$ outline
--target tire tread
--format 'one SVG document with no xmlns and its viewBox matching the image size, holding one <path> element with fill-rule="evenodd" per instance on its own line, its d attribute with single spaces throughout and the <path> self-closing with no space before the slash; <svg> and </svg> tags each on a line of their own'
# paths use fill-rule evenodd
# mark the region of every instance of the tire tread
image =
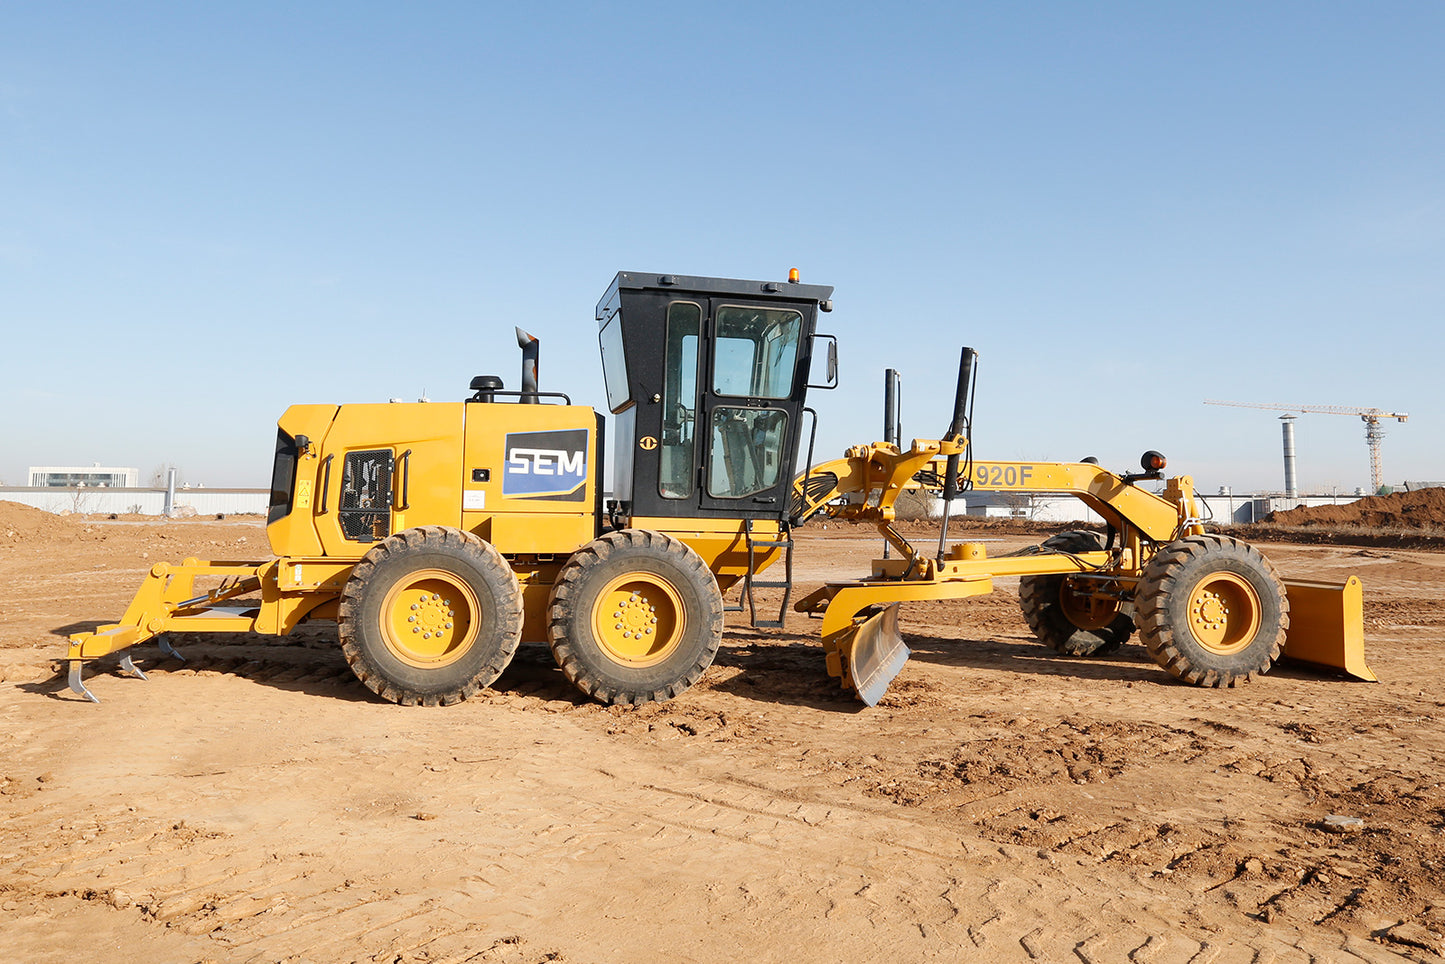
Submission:
<svg viewBox="0 0 1445 964">
<path fill-rule="evenodd" d="M 1233 687 L 1268 671 L 1281 654 L 1289 622 L 1288 602 L 1283 583 L 1273 565 L 1257 548 L 1234 538 L 1213 533 L 1180 538 L 1159 551 L 1145 568 L 1136 593 L 1136 618 L 1141 640 L 1153 659 L 1165 670 L 1186 683 L 1212 688 Z M 1182 583 L 1189 569 L 1205 567 L 1227 561 L 1254 568 L 1270 585 L 1278 613 L 1277 626 L 1268 643 L 1260 643 L 1233 654 L 1211 654 L 1180 636 L 1187 634 L 1187 628 L 1178 627 L 1168 609 L 1173 593 L 1190 589 Z M 1262 595 L 1260 602 L 1267 612 L 1271 608 Z M 1261 626 L 1262 633 L 1268 635 L 1271 627 Z"/>
<path fill-rule="evenodd" d="M 1091 630 L 1067 625 L 1067 617 L 1058 610 L 1058 593 L 1066 576 L 1052 574 L 1021 577 L 1019 585 L 1019 601 L 1022 614 L 1030 629 L 1039 640 L 1059 654 L 1077 656 L 1106 655 L 1119 649 L 1135 631 L 1133 617 L 1124 610 L 1109 626 Z M 1045 548 L 1066 553 L 1098 551 L 1103 548 L 1102 540 L 1097 533 L 1085 530 L 1069 530 L 1049 538 L 1041 544 Z"/>
<path fill-rule="evenodd" d="M 437 525 L 429 525 L 403 530 L 373 545 L 353 568 L 341 595 L 337 620 L 342 652 L 357 679 L 380 698 L 402 705 L 452 705 L 464 701 L 490 685 L 508 665 L 519 644 L 523 617 L 522 596 L 515 573 L 495 548 L 471 532 Z M 363 607 L 381 564 L 397 556 L 432 549 L 466 557 L 487 582 L 503 586 L 504 603 L 494 611 L 501 643 L 477 673 L 437 691 L 418 691 L 389 678 L 369 657 L 362 636 L 366 629 L 362 624 Z"/>
<path fill-rule="evenodd" d="M 654 530 L 626 529 L 605 534 L 577 551 L 560 572 L 553 587 L 548 608 L 549 643 L 555 660 L 566 678 L 583 693 L 602 703 L 638 705 L 672 699 L 696 683 L 713 661 L 721 639 L 724 611 L 714 575 L 695 551 L 675 537 Z M 702 612 L 688 614 L 689 619 L 698 619 L 705 638 L 693 658 L 674 678 L 660 685 L 655 682 L 631 687 L 603 679 L 599 668 L 591 666 L 570 635 L 576 625 L 587 617 L 577 612 L 584 583 L 595 570 L 616 555 L 631 551 L 663 557 L 697 587 L 705 589 L 706 604 Z"/>
</svg>

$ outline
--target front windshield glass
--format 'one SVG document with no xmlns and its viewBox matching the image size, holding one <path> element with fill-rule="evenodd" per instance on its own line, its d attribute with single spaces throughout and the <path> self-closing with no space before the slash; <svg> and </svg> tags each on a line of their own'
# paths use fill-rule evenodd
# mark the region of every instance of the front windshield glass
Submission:
<svg viewBox="0 0 1445 964">
<path fill-rule="evenodd" d="M 798 350 L 802 328 L 802 315 L 794 310 L 736 306 L 724 306 L 717 310 L 715 356 L 713 370 L 713 390 L 720 395 L 757 398 L 781 399 L 791 397 L 795 381 Z"/>
</svg>

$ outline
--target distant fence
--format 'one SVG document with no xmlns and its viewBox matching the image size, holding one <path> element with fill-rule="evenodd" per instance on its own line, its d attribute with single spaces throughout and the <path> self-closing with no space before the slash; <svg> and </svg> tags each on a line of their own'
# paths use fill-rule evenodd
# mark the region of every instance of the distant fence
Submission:
<svg viewBox="0 0 1445 964">
<path fill-rule="evenodd" d="M 1047 522 L 1081 522 L 1102 524 L 1103 520 L 1082 501 L 1072 496 L 990 492 L 965 494 L 954 501 L 952 513 L 955 517 L 1013 518 Z M 1305 496 L 1289 499 L 1282 496 L 1234 495 L 1203 495 L 1195 493 L 1204 519 L 1217 524 L 1247 524 L 1261 521 L 1270 513 L 1304 506 L 1343 505 L 1357 501 L 1358 497 L 1351 495 L 1329 496 Z M 941 516 L 942 500 L 934 497 L 921 514 L 934 518 Z"/>
<path fill-rule="evenodd" d="M 165 511 L 165 488 L 112 488 L 0 487 L 0 501 L 11 501 L 53 512 L 160 515 Z M 994 518 L 1014 518 L 1048 522 L 1084 522 L 1102 524 L 1102 519 L 1080 500 L 1072 496 L 990 492 L 965 494 L 955 501 L 952 515 Z M 1195 494 L 1207 522 L 1245 524 L 1261 521 L 1271 512 L 1299 507 L 1353 503 L 1357 496 L 1305 496 L 1292 499 L 1276 496 Z M 175 490 L 175 506 L 180 513 L 202 515 L 265 514 L 271 493 L 266 489 L 193 488 Z M 906 493 L 899 503 L 899 515 L 906 518 L 940 518 L 943 500 Z"/>
<path fill-rule="evenodd" d="M 0 501 L 14 502 L 55 513 L 80 513 L 162 515 L 165 508 L 166 488 L 52 487 L 0 487 Z M 217 488 L 177 488 L 174 494 L 174 506 L 177 513 L 203 515 L 264 514 L 268 508 L 270 491 L 263 489 Z"/>
</svg>

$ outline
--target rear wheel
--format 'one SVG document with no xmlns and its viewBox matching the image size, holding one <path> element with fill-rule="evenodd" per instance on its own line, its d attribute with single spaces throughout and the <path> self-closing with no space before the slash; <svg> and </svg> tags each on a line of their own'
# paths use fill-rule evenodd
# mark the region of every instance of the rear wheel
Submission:
<svg viewBox="0 0 1445 964">
<path fill-rule="evenodd" d="M 1095 595 L 1087 591 L 1078 581 L 1065 574 L 1021 577 L 1019 591 L 1020 607 L 1027 623 L 1038 639 L 1059 653 L 1078 656 L 1101 655 L 1117 650 L 1134 631 L 1133 608 L 1128 602 Z M 1072 554 L 1100 551 L 1104 548 L 1103 537 L 1091 531 L 1068 531 L 1045 540 L 1041 546 L 1046 550 Z"/>
<path fill-rule="evenodd" d="M 355 567 L 344 589 L 337 619 L 343 652 L 356 675 L 371 690 L 389 701 L 409 705 L 453 704 L 467 698 L 494 681 L 510 661 L 519 643 L 522 623 L 522 598 L 514 572 L 495 548 L 469 532 L 432 525 L 395 534 L 373 547 Z"/>
<path fill-rule="evenodd" d="M 1161 549 L 1147 565 L 1138 583 L 1136 602 L 1141 639 L 1157 663 L 1183 681 L 1208 687 L 1231 686 L 1268 670 L 1279 657 L 1289 624 L 1288 602 L 1283 584 L 1271 564 L 1257 549 L 1235 539 L 1217 535 L 1199 535 L 1177 540 Z"/>
<path fill-rule="evenodd" d="M 721 597 L 715 578 L 696 552 L 680 541 L 663 533 L 629 529 L 604 535 L 578 551 L 556 577 L 548 609 L 550 646 L 557 662 L 569 680 L 586 694 L 604 703 L 641 703 L 671 699 L 693 684 L 711 664 L 720 643 L 723 622 Z"/>
</svg>

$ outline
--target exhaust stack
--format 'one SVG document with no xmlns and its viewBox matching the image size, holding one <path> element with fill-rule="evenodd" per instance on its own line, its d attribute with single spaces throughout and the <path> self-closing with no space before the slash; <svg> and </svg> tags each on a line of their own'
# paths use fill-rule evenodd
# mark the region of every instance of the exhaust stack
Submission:
<svg viewBox="0 0 1445 964">
<path fill-rule="evenodd" d="M 528 404 L 537 404 L 539 357 L 539 340 L 519 327 L 514 328 L 519 346 L 522 350 L 521 403 Z"/>
</svg>

